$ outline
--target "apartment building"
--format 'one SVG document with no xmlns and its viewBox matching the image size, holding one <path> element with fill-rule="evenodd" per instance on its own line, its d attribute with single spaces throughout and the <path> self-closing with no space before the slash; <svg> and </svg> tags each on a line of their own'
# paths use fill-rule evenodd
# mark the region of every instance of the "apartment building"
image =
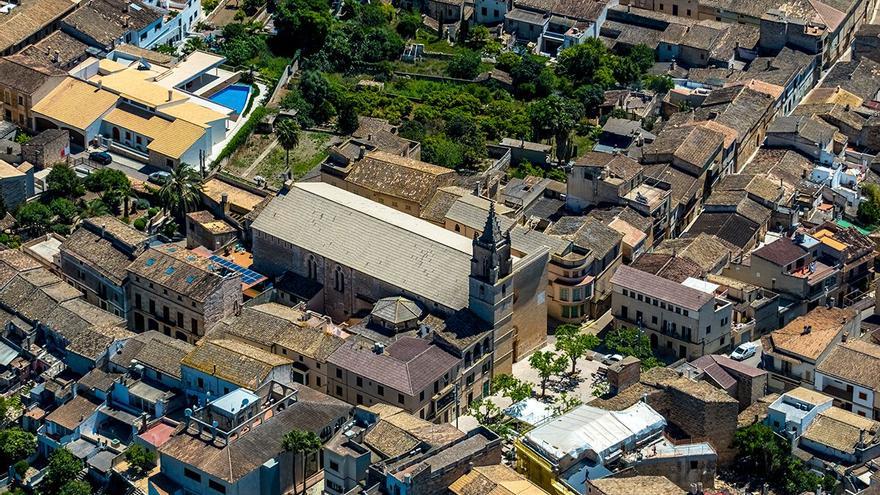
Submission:
<svg viewBox="0 0 880 495">
<path fill-rule="evenodd" d="M 173 245 L 163 245 L 145 250 L 127 267 L 128 279 L 127 298 L 131 302 L 127 315 L 129 326 L 139 332 L 146 330 L 156 330 L 179 339 L 194 343 L 222 319 L 239 312 L 242 304 L 242 287 L 241 276 L 238 272 L 230 271 L 192 252 Z"/>
<path fill-rule="evenodd" d="M 880 418 L 880 346 L 870 342 L 855 340 L 850 340 L 834 348 L 824 361 L 817 366 L 815 372 L 815 389 L 833 397 L 835 405 L 864 417 L 875 419 Z"/>
<path fill-rule="evenodd" d="M 652 348 L 664 350 L 681 358 L 694 359 L 704 355 L 723 352 L 732 344 L 730 332 L 733 304 L 713 294 L 715 285 L 689 278 L 682 284 L 624 265 L 619 267 L 612 278 L 612 312 L 616 326 L 636 326 L 648 334 Z"/>
<path fill-rule="evenodd" d="M 796 234 L 795 238 L 783 237 L 768 243 L 724 269 L 722 275 L 779 293 L 780 297 L 781 314 L 779 327 L 805 313 L 819 306 L 835 302 L 839 289 L 839 268 L 828 264 L 820 257 L 819 240 L 809 235 Z"/>
<path fill-rule="evenodd" d="M 108 215 L 84 220 L 79 228 L 64 240 L 59 249 L 59 265 L 68 282 L 84 293 L 87 301 L 119 316 L 126 317 L 129 311 L 129 302 L 125 289 L 129 265 L 145 248 L 150 237 L 112 216 Z"/>
<path fill-rule="evenodd" d="M 330 394 L 351 404 L 371 406 L 378 403 L 388 403 L 399 407 L 419 418 L 444 423 L 454 419 L 458 411 L 455 410 L 457 389 L 456 381 L 461 360 L 428 341 L 415 337 L 402 336 L 388 346 L 377 342 L 371 347 L 355 341 L 345 343 L 328 358 L 327 369 Z"/>
<path fill-rule="evenodd" d="M 771 390 L 780 390 L 785 391 L 800 386 L 812 387 L 817 381 L 815 375 L 816 369 L 832 352 L 840 342 L 861 337 L 861 318 L 859 313 L 851 309 L 818 307 L 805 315 L 796 318 L 783 327 L 761 338 L 763 348 L 762 367 L 770 373 L 769 386 Z"/>
<path fill-rule="evenodd" d="M 64 73 L 59 70 L 38 65 L 23 57 L 18 56 L 0 57 L 0 118 L 7 121 L 12 122 L 24 128 L 31 129 L 32 115 L 31 110 L 34 104 L 44 97 L 64 79 Z"/>
</svg>

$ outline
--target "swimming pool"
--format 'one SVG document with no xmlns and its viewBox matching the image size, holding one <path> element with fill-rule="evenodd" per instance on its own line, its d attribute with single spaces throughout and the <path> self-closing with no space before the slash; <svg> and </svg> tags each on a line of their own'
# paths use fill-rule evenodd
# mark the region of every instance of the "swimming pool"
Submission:
<svg viewBox="0 0 880 495">
<path fill-rule="evenodd" d="M 225 107 L 232 109 L 236 114 L 241 115 L 248 101 L 249 95 L 251 90 L 250 86 L 239 84 L 233 84 L 223 89 L 209 97 L 210 100 Z"/>
</svg>

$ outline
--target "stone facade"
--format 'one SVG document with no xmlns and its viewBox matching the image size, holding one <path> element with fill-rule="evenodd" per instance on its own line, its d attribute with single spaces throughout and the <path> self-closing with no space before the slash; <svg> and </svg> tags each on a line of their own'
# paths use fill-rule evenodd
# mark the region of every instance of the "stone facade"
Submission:
<svg viewBox="0 0 880 495">
<path fill-rule="evenodd" d="M 22 159 L 32 164 L 39 169 L 42 169 L 53 164 L 66 161 L 70 153 L 70 139 L 69 132 L 65 130 L 52 129 L 44 131 L 30 140 L 29 142 L 21 145 L 21 149 Z"/>
</svg>

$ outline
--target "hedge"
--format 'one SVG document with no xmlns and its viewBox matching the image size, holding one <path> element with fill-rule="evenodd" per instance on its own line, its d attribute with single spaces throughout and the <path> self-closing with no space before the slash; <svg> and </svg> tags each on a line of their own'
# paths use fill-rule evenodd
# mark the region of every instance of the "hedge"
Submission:
<svg viewBox="0 0 880 495">
<path fill-rule="evenodd" d="M 238 148 L 244 144 L 256 126 L 268 113 L 268 110 L 262 106 L 258 106 L 253 111 L 248 119 L 245 123 L 239 130 L 229 141 L 214 161 L 211 168 L 215 168 L 221 161 L 234 153 Z"/>
</svg>

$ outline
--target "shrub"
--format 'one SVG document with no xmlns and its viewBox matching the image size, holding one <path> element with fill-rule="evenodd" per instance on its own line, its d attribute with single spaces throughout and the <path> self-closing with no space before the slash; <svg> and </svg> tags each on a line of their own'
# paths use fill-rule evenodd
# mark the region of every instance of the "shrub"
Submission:
<svg viewBox="0 0 880 495">
<path fill-rule="evenodd" d="M 253 111 L 248 119 L 245 123 L 239 130 L 229 141 L 220 153 L 215 159 L 212 167 L 234 153 L 238 148 L 244 144 L 256 126 L 269 111 L 263 106 L 258 106 Z"/>
<path fill-rule="evenodd" d="M 150 203 L 148 200 L 141 198 L 142 199 L 137 199 L 134 204 L 137 210 L 142 210 L 150 208 Z"/>
<path fill-rule="evenodd" d="M 140 218 L 135 219 L 132 225 L 138 230 L 143 231 L 145 230 L 147 224 L 147 220 L 143 217 L 138 217 Z"/>
<path fill-rule="evenodd" d="M 155 207 L 150 207 L 147 211 L 147 216 L 152 219 L 155 215 L 159 213 L 160 209 L 161 208 Z"/>
</svg>

